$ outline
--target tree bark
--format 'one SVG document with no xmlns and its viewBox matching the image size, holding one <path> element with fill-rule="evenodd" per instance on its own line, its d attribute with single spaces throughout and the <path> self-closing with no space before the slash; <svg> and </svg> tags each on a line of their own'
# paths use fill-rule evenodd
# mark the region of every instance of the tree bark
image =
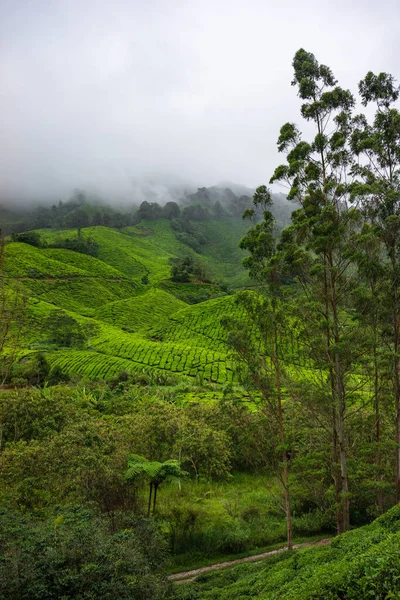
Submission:
<svg viewBox="0 0 400 600">
<path fill-rule="evenodd" d="M 375 431 L 376 453 L 375 461 L 376 461 L 377 472 L 376 479 L 379 487 L 382 479 L 382 458 L 380 445 L 381 441 L 381 428 L 380 409 L 379 386 L 379 371 L 377 355 L 377 325 L 375 317 L 373 323 L 374 343 L 373 351 L 374 369 L 374 398 L 375 420 Z M 383 509 L 383 498 L 382 491 L 378 488 L 377 495 L 377 504 L 381 512 Z"/>
<path fill-rule="evenodd" d="M 346 400 L 344 390 L 340 356 L 337 347 L 341 340 L 339 329 L 339 325 L 337 301 L 336 287 L 332 254 L 329 253 L 328 258 L 330 295 L 332 314 L 332 327 L 333 339 L 335 346 L 333 354 L 335 395 L 337 404 L 337 425 L 339 444 L 340 472 L 341 478 L 341 491 L 343 507 L 343 531 L 347 531 L 350 526 L 350 513 L 349 490 L 346 449 L 345 428 Z"/>
<path fill-rule="evenodd" d="M 274 355 L 273 359 L 275 370 L 275 381 L 277 393 L 278 409 L 278 418 L 280 438 L 282 449 L 282 457 L 283 469 L 282 478 L 284 490 L 286 523 L 287 527 L 287 542 L 288 550 L 293 549 L 292 520 L 290 500 L 289 477 L 289 471 L 288 458 L 285 443 L 285 431 L 283 418 L 282 401 L 280 366 L 277 350 L 278 346 L 278 338 L 276 324 L 274 324 Z"/>
<path fill-rule="evenodd" d="M 147 515 L 148 519 L 150 517 L 151 507 L 152 493 L 153 489 L 153 485 L 154 484 L 150 483 L 150 489 L 149 493 L 148 508 Z"/>
<path fill-rule="evenodd" d="M 394 282 L 393 314 L 394 328 L 394 389 L 395 411 L 395 433 L 396 455 L 395 491 L 396 503 L 400 503 L 400 368 L 399 357 L 400 335 L 399 309 L 398 306 L 398 291 L 396 282 Z"/>
<path fill-rule="evenodd" d="M 155 515 L 156 507 L 156 503 L 157 493 L 158 485 L 156 482 L 154 485 L 154 489 L 153 506 L 153 518 Z"/>
<path fill-rule="evenodd" d="M 332 416 L 332 421 L 333 425 L 332 429 L 333 447 L 333 471 L 332 475 L 334 480 L 335 490 L 336 516 L 336 522 L 337 534 L 340 535 L 343 531 L 343 516 L 341 506 L 340 492 L 341 488 L 340 482 L 340 478 L 337 465 L 339 464 L 338 447 L 338 438 L 336 422 L 336 412 L 333 407 Z"/>
</svg>

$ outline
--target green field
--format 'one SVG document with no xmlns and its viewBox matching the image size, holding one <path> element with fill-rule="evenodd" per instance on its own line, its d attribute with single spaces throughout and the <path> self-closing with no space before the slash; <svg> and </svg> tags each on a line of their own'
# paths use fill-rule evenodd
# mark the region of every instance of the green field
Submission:
<svg viewBox="0 0 400 600">
<path fill-rule="evenodd" d="M 200 255 L 178 239 L 168 220 L 146 221 L 119 231 L 103 227 L 84 228 L 81 236 L 93 238 L 99 246 L 97 257 L 53 247 L 37 248 L 23 243 L 11 242 L 6 245 L 5 272 L 7 283 L 22 285 L 29 297 L 29 313 L 30 325 L 24 333 L 25 350 L 44 350 L 51 365 L 57 365 L 70 374 L 95 379 L 114 376 L 122 371 L 153 370 L 200 378 L 213 382 L 224 383 L 232 381 L 233 370 L 220 321 L 223 316 L 237 313 L 232 294 L 248 277 L 241 264 L 244 253 L 238 249 L 238 243 L 247 227 L 239 220 L 228 218 L 218 222 L 208 221 L 201 223 L 201 232 L 204 241 Z M 54 308 L 61 309 L 82 324 L 92 322 L 98 326 L 89 347 L 55 347 L 46 343 L 46 333 L 43 329 L 44 321 Z M 212 283 L 177 283 L 170 280 L 171 260 L 190 255 L 203 263 L 210 274 Z M 77 230 L 46 230 L 39 230 L 42 240 L 50 245 L 61 239 L 76 237 Z M 219 283 L 229 287 L 231 293 L 221 290 Z M 146 275 L 148 283 L 141 282 Z"/>
</svg>

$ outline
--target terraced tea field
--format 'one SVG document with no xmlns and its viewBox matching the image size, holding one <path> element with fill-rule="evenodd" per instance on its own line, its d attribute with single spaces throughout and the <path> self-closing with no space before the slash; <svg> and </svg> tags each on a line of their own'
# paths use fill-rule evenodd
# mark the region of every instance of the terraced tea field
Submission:
<svg viewBox="0 0 400 600">
<path fill-rule="evenodd" d="M 231 316 L 240 317 L 242 312 L 235 304 L 233 296 L 228 296 L 223 298 L 210 300 L 193 306 L 187 307 L 173 314 L 163 328 L 159 330 L 158 335 L 163 339 L 167 339 L 174 342 L 180 343 L 189 339 L 202 345 L 207 348 L 219 349 L 221 351 L 226 351 L 226 334 L 221 324 L 221 319 L 225 316 Z"/>
<path fill-rule="evenodd" d="M 210 284 L 172 282 L 169 278 L 171 259 L 193 252 L 177 240 L 169 220 L 145 222 L 121 231 L 100 227 L 82 229 L 82 235 L 94 238 L 100 247 L 97 258 L 69 250 L 47 247 L 37 248 L 21 243 L 10 243 L 6 245 L 5 276 L 9 283 L 22 285 L 30 297 L 29 305 L 30 325 L 24 333 L 25 351 L 43 349 L 52 365 L 57 365 L 70 374 L 94 379 L 112 377 L 123 371 L 145 370 L 199 378 L 222 384 L 234 380 L 232 361 L 226 343 L 226 335 L 220 320 L 226 316 L 240 318 L 242 313 L 233 296 L 222 291 L 217 282 Z M 209 240 L 200 258 L 232 281 L 246 276 L 239 264 L 243 254 L 237 249 L 238 231 L 229 220 L 221 227 L 212 222 L 202 223 L 204 238 Z M 48 334 L 43 325 L 54 308 L 61 309 L 82 324 L 92 323 L 96 325 L 89 347 L 61 348 L 48 343 Z M 290 370 L 296 369 L 299 379 L 313 377 L 306 364 L 298 364 L 301 355 L 294 327 L 290 336 L 281 343 L 283 358 Z M 51 244 L 58 238 L 75 236 L 77 231 L 62 231 L 40 230 L 41 237 Z M 142 283 L 143 273 L 148 277 L 149 284 Z"/>
<path fill-rule="evenodd" d="M 82 236 L 91 236 L 99 246 L 98 257 L 94 257 L 64 249 L 45 247 L 37 248 L 21 243 L 8 243 L 6 247 L 5 275 L 8 283 L 22 285 L 29 296 L 30 327 L 24 332 L 25 352 L 42 349 L 53 367 L 57 365 L 70 374 L 95 379 L 112 377 L 123 371 L 158 371 L 199 378 L 222 384 L 233 380 L 233 369 L 220 319 L 227 314 L 239 314 L 232 297 L 222 291 L 217 284 L 174 283 L 169 279 L 172 259 L 188 254 L 197 255 L 177 239 L 168 220 L 146 222 L 120 231 L 99 227 L 82 229 Z M 204 254 L 198 256 L 212 273 L 224 274 L 224 279 L 236 285 L 238 278 L 247 276 L 241 267 L 242 253 L 236 248 L 243 229 L 242 223 L 227 219 L 220 228 L 210 221 L 202 224 L 205 241 Z M 47 341 L 48 335 L 43 326 L 45 320 L 55 308 L 61 309 L 82 324 L 96 323 L 95 333 L 90 341 L 90 347 L 71 348 L 55 347 Z M 50 245 L 58 239 L 76 236 L 76 230 L 65 231 L 39 230 L 42 239 Z M 144 275 L 148 277 L 148 285 L 141 282 Z"/>
<path fill-rule="evenodd" d="M 188 305 L 165 291 L 157 288 L 150 288 L 149 291 L 140 296 L 108 303 L 100 307 L 95 314 L 95 318 L 110 324 L 125 328 L 130 331 L 134 332 L 139 331 L 145 333 L 149 333 L 158 325 L 164 322 L 171 315 Z"/>
</svg>

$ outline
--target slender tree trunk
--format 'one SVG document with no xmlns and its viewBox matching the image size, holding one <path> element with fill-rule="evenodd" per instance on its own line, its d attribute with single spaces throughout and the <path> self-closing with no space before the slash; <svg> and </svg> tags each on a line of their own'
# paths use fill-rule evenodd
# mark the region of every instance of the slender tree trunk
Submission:
<svg viewBox="0 0 400 600">
<path fill-rule="evenodd" d="M 156 504 L 157 494 L 158 484 L 155 483 L 154 485 L 154 489 L 153 506 L 153 517 L 154 517 L 156 509 Z"/>
<path fill-rule="evenodd" d="M 381 428 L 380 409 L 379 386 L 379 369 L 377 355 L 377 326 L 376 319 L 375 317 L 373 322 L 374 340 L 373 352 L 374 372 L 374 389 L 373 393 L 374 397 L 375 421 L 375 431 L 376 453 L 375 462 L 376 460 L 377 474 L 376 478 L 379 487 L 382 479 L 382 459 L 380 443 L 381 443 Z M 377 495 L 377 504 L 381 512 L 383 508 L 383 496 L 381 490 L 378 488 Z"/>
<path fill-rule="evenodd" d="M 329 376 L 332 404 L 332 458 L 333 462 L 332 475 L 334 481 L 335 489 L 336 519 L 336 524 L 337 534 L 339 535 L 344 531 L 343 524 L 343 515 L 341 497 L 341 481 L 339 463 L 339 446 L 337 422 L 337 403 L 335 379 L 335 371 L 332 359 L 331 346 L 331 329 L 330 322 L 331 308 L 330 295 L 328 281 L 328 258 L 325 254 L 324 265 L 324 293 L 325 315 L 327 324 L 326 331 L 326 352 L 329 365 Z"/>
<path fill-rule="evenodd" d="M 282 478 L 284 490 L 286 523 L 287 527 L 287 542 L 288 550 L 293 549 L 292 520 L 290 500 L 289 477 L 289 471 L 288 458 L 285 443 L 285 431 L 283 418 L 282 401 L 281 379 L 279 358 L 277 353 L 278 345 L 278 338 L 276 324 L 274 324 L 274 355 L 273 359 L 275 370 L 275 380 L 277 393 L 278 409 L 278 418 L 280 438 L 282 449 L 282 457 L 283 469 Z"/>
<path fill-rule="evenodd" d="M 336 412 L 333 407 L 332 414 L 332 421 L 333 425 L 332 429 L 333 447 L 333 471 L 332 475 L 334 480 L 335 490 L 336 516 L 336 522 L 337 534 L 340 535 L 343 531 L 343 516 L 341 507 L 340 490 L 341 492 L 340 477 L 338 467 L 339 462 L 338 441 L 338 437 L 336 421 Z"/>
<path fill-rule="evenodd" d="M 181 470 L 182 450 L 182 440 L 180 441 L 179 450 L 178 462 L 179 466 L 179 472 L 180 474 Z M 178 481 L 178 486 L 180 492 L 181 490 L 181 476 L 179 473 Z"/>
<path fill-rule="evenodd" d="M 395 433 L 396 455 L 396 468 L 395 481 L 396 503 L 400 503 L 400 365 L 399 361 L 400 331 L 400 326 L 398 302 L 398 291 L 396 282 L 394 282 L 393 314 L 394 328 L 394 389 L 395 411 Z"/>
<path fill-rule="evenodd" d="M 349 491 L 347 463 L 346 451 L 345 428 L 345 423 L 346 403 L 343 386 L 340 359 L 339 353 L 335 349 L 334 353 L 335 369 L 334 375 L 335 381 L 337 404 L 337 425 L 339 445 L 339 451 L 341 478 L 341 490 L 343 506 L 343 531 L 347 531 L 350 526 L 350 514 Z M 334 309 L 334 339 L 336 345 L 340 342 L 336 312 L 336 306 Z"/>
<path fill-rule="evenodd" d="M 337 404 L 337 425 L 339 444 L 339 451 L 341 478 L 341 490 L 343 506 L 343 531 L 347 531 L 350 526 L 350 514 L 349 491 L 346 449 L 345 428 L 346 400 L 344 390 L 343 379 L 340 356 L 337 347 L 341 340 L 339 329 L 339 323 L 335 281 L 333 259 L 330 253 L 328 257 L 330 290 L 331 298 L 333 338 L 335 348 L 333 353 L 334 363 L 334 376 L 335 392 Z"/>
<path fill-rule="evenodd" d="M 341 483 L 343 503 L 343 530 L 346 531 L 350 528 L 350 514 L 349 491 L 347 465 L 346 450 L 345 435 L 344 420 L 346 408 L 345 400 L 343 392 L 341 388 L 340 365 L 337 351 L 335 354 L 335 360 L 337 372 L 336 375 L 336 379 L 338 403 L 338 427 L 339 447 L 340 457 L 341 479 Z"/>
<path fill-rule="evenodd" d="M 153 485 L 154 484 L 150 483 L 150 489 L 149 493 L 148 508 L 147 515 L 148 519 L 150 517 L 151 507 L 152 493 L 153 489 Z"/>
</svg>

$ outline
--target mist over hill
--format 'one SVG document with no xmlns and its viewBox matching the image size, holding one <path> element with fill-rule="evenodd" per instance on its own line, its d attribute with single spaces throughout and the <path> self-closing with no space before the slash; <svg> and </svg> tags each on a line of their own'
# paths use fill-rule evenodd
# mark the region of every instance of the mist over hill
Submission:
<svg viewBox="0 0 400 600">
<path fill-rule="evenodd" d="M 70 199 L 36 203 L 27 205 L 7 203 L 0 204 L 0 226 L 4 235 L 14 234 L 29 230 L 46 228 L 61 229 L 102 225 L 118 229 L 136 224 L 145 219 L 165 218 L 171 220 L 180 218 L 186 221 L 200 221 L 230 217 L 241 218 L 245 210 L 251 206 L 252 198 L 255 190 L 242 185 L 229 182 L 208 187 L 196 187 L 177 182 L 164 184 L 154 180 L 144 180 L 135 182 L 130 200 L 114 201 L 85 190 L 75 190 Z M 273 194 L 273 212 L 277 221 L 278 231 L 289 223 L 291 213 L 294 207 L 283 194 Z"/>
</svg>

